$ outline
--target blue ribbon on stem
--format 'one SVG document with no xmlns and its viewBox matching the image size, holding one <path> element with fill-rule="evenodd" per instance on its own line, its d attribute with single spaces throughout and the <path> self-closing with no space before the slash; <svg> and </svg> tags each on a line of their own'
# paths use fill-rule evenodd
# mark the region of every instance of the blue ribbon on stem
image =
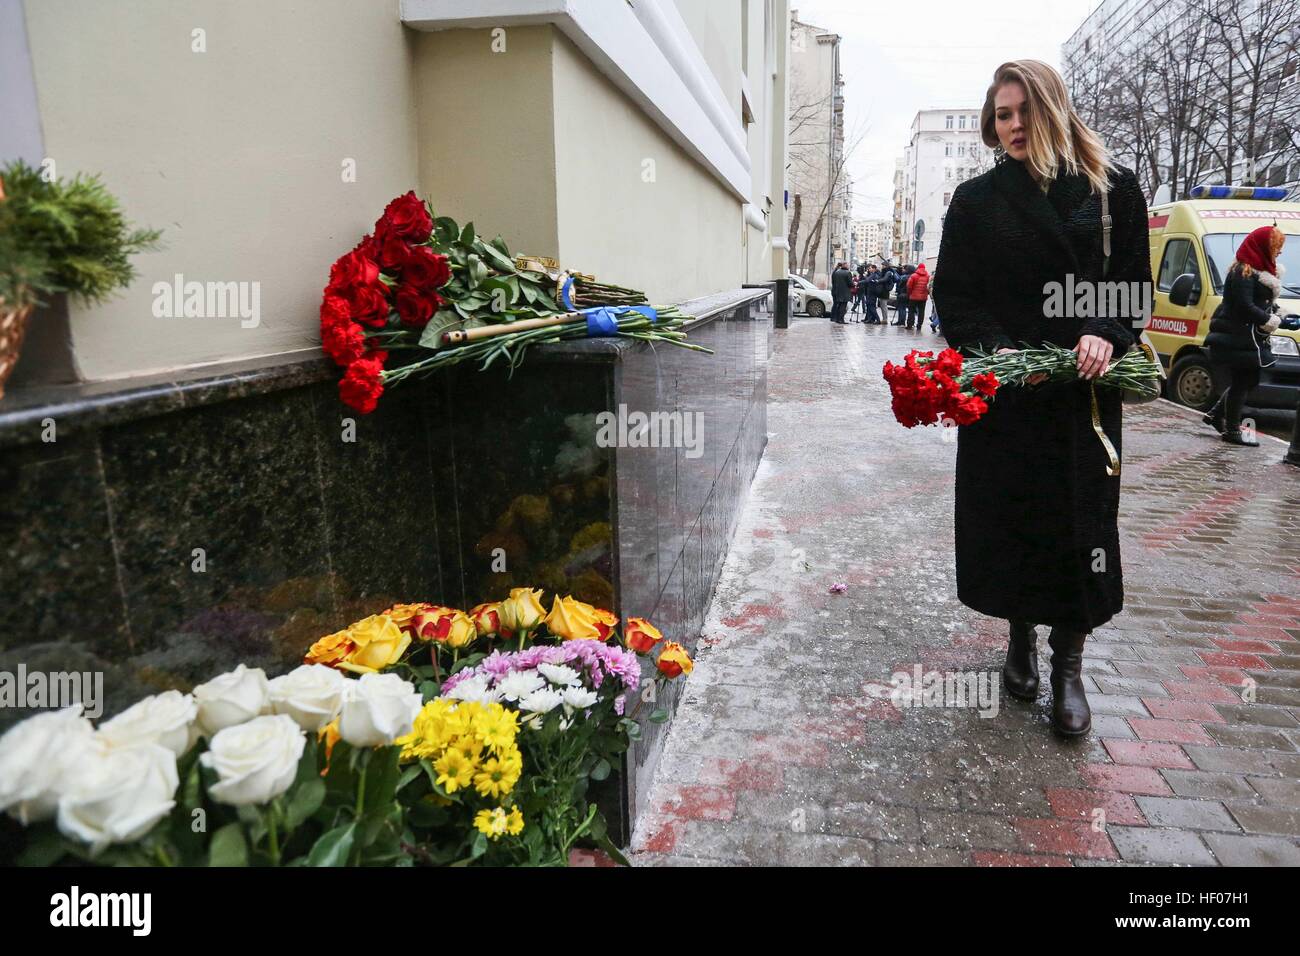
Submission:
<svg viewBox="0 0 1300 956">
<path fill-rule="evenodd" d="M 617 317 L 633 312 L 644 315 L 653 323 L 657 322 L 657 311 L 648 306 L 623 306 L 619 307 L 598 307 L 587 309 L 580 312 L 587 318 L 587 333 L 589 337 L 602 337 L 618 335 L 618 326 Z"/>
</svg>

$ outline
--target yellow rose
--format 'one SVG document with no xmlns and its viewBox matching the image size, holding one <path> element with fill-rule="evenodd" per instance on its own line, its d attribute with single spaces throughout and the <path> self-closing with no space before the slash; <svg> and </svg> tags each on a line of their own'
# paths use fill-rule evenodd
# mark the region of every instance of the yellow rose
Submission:
<svg viewBox="0 0 1300 956">
<path fill-rule="evenodd" d="M 499 604 L 500 624 L 503 630 L 503 635 L 513 637 L 516 631 L 530 631 L 536 628 L 547 615 L 541 603 L 542 591 L 538 589 L 522 588 L 511 589 L 510 596 Z"/>
<path fill-rule="evenodd" d="M 468 612 L 479 636 L 488 637 L 497 635 L 501 629 L 501 625 L 498 604 L 494 602 L 477 605 Z"/>
<path fill-rule="evenodd" d="M 679 643 L 668 641 L 664 645 L 656 664 L 659 671 L 668 678 L 672 679 L 684 674 L 689 675 L 693 669 L 693 663 L 686 650 Z"/>
<path fill-rule="evenodd" d="M 398 661 L 411 642 L 411 634 L 404 632 L 388 615 L 374 615 L 352 625 L 347 631 L 356 646 L 355 650 L 348 658 L 337 665 L 342 669 L 362 674 L 378 672 Z"/>
<path fill-rule="evenodd" d="M 585 639 L 602 640 L 601 626 L 604 622 L 600 615 L 607 612 L 600 612 L 595 608 L 569 596 L 562 599 L 556 596 L 550 613 L 546 619 L 548 630 L 553 634 L 566 640 Z"/>
<path fill-rule="evenodd" d="M 398 626 L 405 629 L 410 625 L 412 618 L 421 613 L 430 610 L 433 606 L 427 603 L 416 603 L 412 604 L 397 604 L 380 613 L 392 618 Z"/>
<path fill-rule="evenodd" d="M 320 664 L 336 667 L 356 650 L 356 646 L 348 630 L 342 630 L 321 638 L 314 643 L 304 657 L 304 664 Z"/>
<path fill-rule="evenodd" d="M 435 605 L 425 612 L 415 615 L 412 620 L 412 628 L 415 634 L 423 640 L 442 644 L 457 649 L 467 646 L 476 638 L 477 634 L 474 623 L 469 616 L 460 610 Z"/>
</svg>

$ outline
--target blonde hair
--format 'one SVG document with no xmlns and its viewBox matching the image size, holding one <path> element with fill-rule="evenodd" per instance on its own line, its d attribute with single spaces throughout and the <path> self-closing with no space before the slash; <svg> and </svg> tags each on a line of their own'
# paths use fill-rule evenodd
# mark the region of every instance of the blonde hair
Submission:
<svg viewBox="0 0 1300 956">
<path fill-rule="evenodd" d="M 1027 59 L 1007 62 L 997 68 L 981 111 L 980 126 L 983 142 L 992 149 L 999 145 L 995 124 L 995 96 L 1001 87 L 1010 82 L 1020 83 L 1025 90 L 1027 111 L 1026 136 L 1028 164 L 1040 180 L 1046 182 L 1056 178 L 1063 170 L 1068 174 L 1082 174 L 1087 177 L 1095 194 L 1107 190 L 1109 176 L 1115 168 L 1100 137 L 1085 125 L 1072 106 L 1064 81 L 1055 69 L 1042 61 Z"/>
</svg>

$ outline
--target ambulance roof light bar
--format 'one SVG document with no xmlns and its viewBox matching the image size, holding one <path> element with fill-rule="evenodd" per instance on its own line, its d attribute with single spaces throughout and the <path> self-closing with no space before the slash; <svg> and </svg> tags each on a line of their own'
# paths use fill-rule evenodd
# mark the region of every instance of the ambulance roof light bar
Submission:
<svg viewBox="0 0 1300 956">
<path fill-rule="evenodd" d="M 1287 195 L 1287 190 L 1283 188 L 1199 184 L 1191 188 L 1188 195 L 1194 199 L 1226 199 L 1249 200 L 1284 201 Z"/>
</svg>

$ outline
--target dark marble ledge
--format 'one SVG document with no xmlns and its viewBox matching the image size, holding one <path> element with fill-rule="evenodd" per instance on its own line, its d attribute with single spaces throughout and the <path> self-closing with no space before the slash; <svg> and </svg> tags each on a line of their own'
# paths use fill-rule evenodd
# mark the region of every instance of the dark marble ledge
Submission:
<svg viewBox="0 0 1300 956">
<path fill-rule="evenodd" d="M 44 420 L 53 418 L 59 438 L 128 421 L 158 416 L 194 407 L 334 380 L 339 369 L 316 348 L 200 366 L 152 375 L 64 385 L 40 386 L 11 390 L 0 403 L 0 448 L 41 442 Z M 567 363 L 571 362 L 618 363 L 624 352 L 644 348 L 646 343 L 629 339 L 603 338 L 554 343 L 530 349 L 525 364 Z M 737 289 L 683 302 L 680 310 L 695 317 L 685 330 L 700 328 L 735 309 L 768 294 L 764 290 Z"/>
</svg>

